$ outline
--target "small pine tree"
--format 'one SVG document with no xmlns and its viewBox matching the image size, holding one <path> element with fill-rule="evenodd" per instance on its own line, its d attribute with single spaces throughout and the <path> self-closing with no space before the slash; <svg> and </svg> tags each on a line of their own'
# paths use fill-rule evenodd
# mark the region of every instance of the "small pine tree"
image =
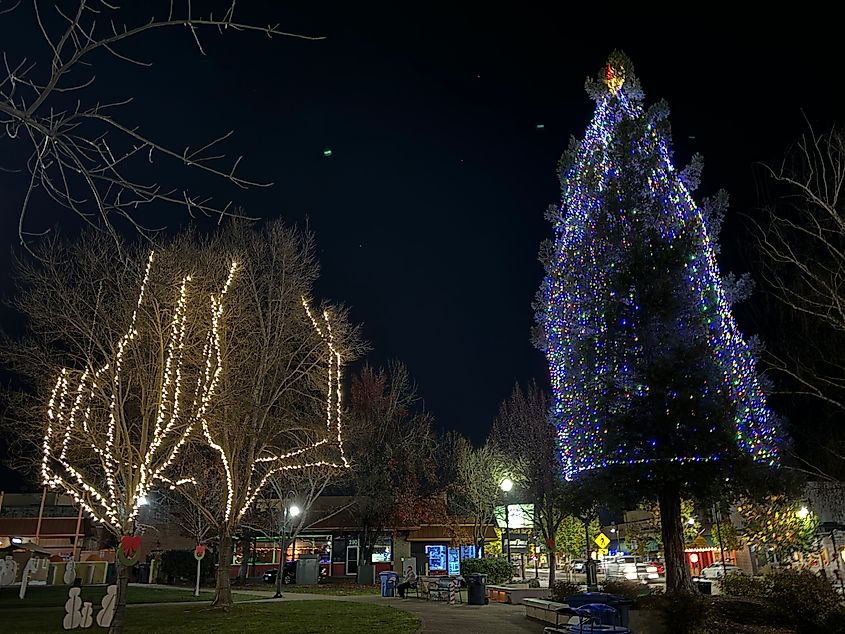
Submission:
<svg viewBox="0 0 845 634">
<path fill-rule="evenodd" d="M 662 102 L 647 108 L 630 60 L 621 53 L 613 53 L 597 81 L 588 80 L 587 89 L 596 102 L 595 115 L 582 140 L 573 140 L 561 164 L 562 205 L 549 210 L 556 237 L 540 251 L 547 271 L 537 301 L 541 346 L 548 358 L 554 399 L 552 411 L 558 426 L 565 479 L 605 478 L 639 498 L 656 495 L 660 506 L 669 591 L 693 588 L 684 557 L 680 495 L 694 495 L 718 481 L 723 484 L 731 469 L 753 462 L 775 465 L 778 459 L 778 432 L 755 370 L 755 357 L 736 326 L 730 306 L 747 284 L 745 279 L 722 279 L 716 261 L 716 236 L 727 199 L 721 195 L 699 208 L 690 196 L 700 174 L 699 160 L 680 174 L 671 163 L 668 109 Z"/>
</svg>

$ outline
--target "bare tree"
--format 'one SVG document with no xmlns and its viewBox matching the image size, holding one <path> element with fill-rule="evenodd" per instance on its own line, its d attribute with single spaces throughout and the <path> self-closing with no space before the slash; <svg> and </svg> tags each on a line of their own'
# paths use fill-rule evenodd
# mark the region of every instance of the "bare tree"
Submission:
<svg viewBox="0 0 845 634">
<path fill-rule="evenodd" d="M 562 479 L 557 435 L 556 430 L 549 417 L 550 396 L 533 382 L 524 391 L 516 384 L 509 399 L 503 402 L 493 425 L 491 436 L 492 440 L 506 457 L 514 478 L 526 491 L 534 504 L 535 522 L 548 548 L 550 587 L 555 581 L 556 550 L 555 542 L 559 527 L 566 516 L 576 512 L 571 506 L 566 486 Z"/>
<path fill-rule="evenodd" d="M 187 232 L 150 254 L 91 234 L 69 249 L 56 242 L 40 245 L 39 260 L 21 262 L 19 308 L 29 317 L 32 336 L 8 349 L 16 367 L 32 379 L 36 401 L 25 420 L 44 430 L 41 472 L 44 483 L 67 490 L 83 507 L 118 537 L 135 533 L 139 506 L 148 492 L 156 486 L 177 487 L 217 530 L 220 539 L 217 604 L 231 603 L 227 562 L 232 558 L 232 532 L 275 474 L 305 468 L 344 468 L 347 464 L 342 444 L 340 385 L 344 356 L 357 350 L 357 330 L 348 326 L 343 309 L 312 310 L 309 290 L 317 272 L 312 236 L 277 222 L 258 230 L 234 223 L 215 237 L 202 242 Z M 120 631 L 124 620 L 126 570 L 121 567 L 114 631 Z M 222 505 L 207 495 L 210 485 L 224 492 Z"/>
<path fill-rule="evenodd" d="M 421 403 L 406 367 L 400 363 L 392 363 L 387 370 L 376 370 L 367 365 L 352 379 L 349 424 L 356 431 L 347 438 L 352 469 L 348 481 L 356 499 L 352 512 L 360 532 L 359 567 L 371 564 L 371 556 L 379 536 L 403 511 L 419 509 L 427 498 L 435 479 L 435 445 L 431 416 L 421 409 Z"/>
<path fill-rule="evenodd" d="M 239 188 L 265 185 L 236 175 L 241 157 L 227 162 L 219 146 L 233 134 L 229 131 L 199 147 L 179 150 L 170 143 L 152 139 L 139 125 L 126 121 L 122 115 L 132 97 L 104 104 L 96 88 L 96 68 L 102 56 L 111 56 L 130 65 L 150 66 L 127 49 L 126 44 L 169 27 L 186 29 L 203 55 L 202 30 L 241 31 L 311 40 L 322 39 L 282 31 L 277 25 L 251 25 L 236 20 L 234 0 L 216 17 L 212 12 L 196 13 L 191 2 L 156 2 L 159 8 L 149 7 L 150 17 L 133 23 L 127 12 L 103 0 L 79 0 L 73 4 L 32 1 L 32 18 L 43 38 L 42 50 L 2 51 L 4 74 L 0 76 L 0 141 L 28 146 L 25 167 L 29 180 L 20 204 L 18 232 L 22 244 L 33 234 L 26 216 L 38 191 L 93 225 L 117 235 L 113 222 L 120 217 L 148 236 L 151 232 L 137 210 L 153 202 L 184 204 L 189 213 L 232 215 L 232 203 L 216 204 L 207 197 L 145 179 L 138 165 L 164 159 L 222 179 Z M 16 4 L 0 12 L 6 20 L 16 17 L 24 10 Z"/>
<path fill-rule="evenodd" d="M 178 266 L 173 252 L 128 249 L 124 266 L 114 264 L 118 245 L 91 235 L 67 250 L 58 243 L 43 246 L 39 262 L 20 263 L 18 306 L 29 318 L 31 337 L 16 344 L 12 357 L 18 369 L 29 375 L 36 389 L 33 406 L 26 419 L 33 434 L 42 428 L 40 471 L 43 484 L 67 491 L 84 510 L 120 540 L 137 532 L 140 507 L 153 487 L 176 487 L 192 478 L 175 478 L 172 468 L 189 436 L 201 426 L 220 384 L 220 316 L 225 310 L 226 295 L 237 267 L 230 263 L 216 284 L 204 285 Z M 112 631 L 123 631 L 128 569 L 118 561 L 118 589 Z"/>
<path fill-rule="evenodd" d="M 202 444 L 216 457 L 216 467 L 203 475 L 225 491 L 224 505 L 208 508 L 199 497 L 193 500 L 218 529 L 219 561 L 214 604 L 224 606 L 232 603 L 228 562 L 232 560 L 233 535 L 257 500 L 261 497 L 277 475 L 305 469 L 344 469 L 348 464 L 341 421 L 342 364 L 361 350 L 357 329 L 350 326 L 343 308 L 312 309 L 309 297 L 318 272 L 313 236 L 275 221 L 257 232 L 237 222 L 202 250 L 207 259 L 204 268 L 214 270 L 216 260 L 238 260 L 237 276 L 229 290 L 230 310 L 219 317 L 228 327 L 221 337 L 219 363 L 221 368 L 218 399 L 202 422 Z M 185 495 L 191 500 L 193 488 L 186 486 Z"/>
<path fill-rule="evenodd" d="M 312 510 L 316 501 L 330 485 L 337 482 L 341 473 L 347 472 L 336 470 L 328 470 L 320 466 L 311 466 L 300 469 L 285 471 L 273 474 L 270 478 L 266 493 L 256 504 L 248 527 L 254 531 L 279 540 L 281 555 L 277 572 L 276 586 L 277 596 L 281 596 L 282 585 L 285 581 L 284 566 L 288 547 L 304 529 L 350 506 L 347 504 L 325 513 L 315 514 Z"/>
<path fill-rule="evenodd" d="M 839 346 L 831 347 L 831 335 L 841 344 L 845 329 L 845 213 L 843 191 L 845 184 L 845 130 L 833 129 L 830 133 L 819 135 L 811 129 L 794 147 L 780 166 L 765 168 L 773 183 L 775 198 L 760 218 L 753 218 L 757 247 L 761 256 L 762 276 L 771 294 L 805 325 L 809 336 L 802 338 L 801 350 L 770 359 L 776 368 L 790 377 L 799 387 L 795 392 L 817 398 L 841 410 L 845 409 L 845 367 Z"/>
<path fill-rule="evenodd" d="M 472 533 L 476 551 L 480 555 L 484 547 L 484 539 L 488 528 L 496 525 L 496 505 L 501 501 L 502 491 L 500 486 L 505 477 L 511 476 L 505 465 L 502 453 L 490 442 L 476 449 L 467 439 L 455 433 L 448 440 L 450 446 L 448 450 L 449 459 L 453 467 L 450 475 L 449 504 L 452 513 L 472 525 Z"/>
</svg>

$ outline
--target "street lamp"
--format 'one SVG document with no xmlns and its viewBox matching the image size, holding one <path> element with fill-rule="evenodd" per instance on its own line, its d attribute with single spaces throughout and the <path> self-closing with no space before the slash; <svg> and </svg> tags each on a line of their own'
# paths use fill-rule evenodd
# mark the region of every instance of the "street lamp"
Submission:
<svg viewBox="0 0 845 634">
<path fill-rule="evenodd" d="M 807 518 L 810 512 L 806 506 L 802 506 L 798 511 L 797 514 L 799 518 L 803 520 Z"/>
<path fill-rule="evenodd" d="M 294 492 L 290 492 L 283 504 L 283 516 L 282 527 L 281 552 L 276 582 L 276 592 L 273 598 L 280 598 L 283 596 L 281 590 L 284 577 L 284 568 L 286 561 L 287 542 L 286 535 L 290 532 L 288 524 L 289 520 L 298 516 L 301 514 L 301 509 L 295 504 L 288 505 L 287 500 L 294 496 Z"/>
<path fill-rule="evenodd" d="M 504 494 L 505 506 L 505 512 L 506 532 L 505 530 L 507 549 L 507 561 L 509 568 L 509 582 L 512 578 L 512 569 L 511 549 L 509 527 L 509 514 L 508 493 L 513 489 L 513 483 L 511 479 L 506 478 L 501 482 L 500 487 Z"/>
</svg>

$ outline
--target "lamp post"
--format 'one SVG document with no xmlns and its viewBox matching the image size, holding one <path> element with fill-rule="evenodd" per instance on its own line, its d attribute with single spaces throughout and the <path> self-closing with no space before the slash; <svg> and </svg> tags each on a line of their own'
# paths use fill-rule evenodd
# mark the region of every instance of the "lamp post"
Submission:
<svg viewBox="0 0 845 634">
<path fill-rule="evenodd" d="M 509 567 L 509 583 L 512 578 L 512 570 L 511 549 L 509 529 L 509 514 L 508 493 L 513 489 L 513 483 L 511 479 L 506 478 L 501 482 L 500 487 L 504 494 L 505 506 L 506 540 L 507 560 Z"/>
<path fill-rule="evenodd" d="M 279 565 L 277 573 L 275 598 L 280 598 L 283 596 L 281 590 L 284 577 L 284 568 L 286 561 L 286 552 L 288 547 L 287 540 L 287 535 L 289 532 L 288 520 L 300 516 L 301 510 L 296 504 L 288 504 L 288 500 L 294 495 L 292 491 L 290 496 L 286 496 L 283 505 L 283 514 L 281 544 L 281 551 Z"/>
</svg>

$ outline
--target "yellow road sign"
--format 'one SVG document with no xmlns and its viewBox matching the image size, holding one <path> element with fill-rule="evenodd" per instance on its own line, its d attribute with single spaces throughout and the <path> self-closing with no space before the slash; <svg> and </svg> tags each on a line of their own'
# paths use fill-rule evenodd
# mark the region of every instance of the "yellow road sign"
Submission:
<svg viewBox="0 0 845 634">
<path fill-rule="evenodd" d="M 600 549 L 605 549 L 609 544 L 611 540 L 603 533 L 599 533 L 597 537 L 594 538 L 594 542 L 598 545 Z"/>
<path fill-rule="evenodd" d="M 609 549 L 607 548 L 601 548 L 598 550 L 598 554 L 603 556 L 607 556 L 609 553 Z"/>
</svg>

